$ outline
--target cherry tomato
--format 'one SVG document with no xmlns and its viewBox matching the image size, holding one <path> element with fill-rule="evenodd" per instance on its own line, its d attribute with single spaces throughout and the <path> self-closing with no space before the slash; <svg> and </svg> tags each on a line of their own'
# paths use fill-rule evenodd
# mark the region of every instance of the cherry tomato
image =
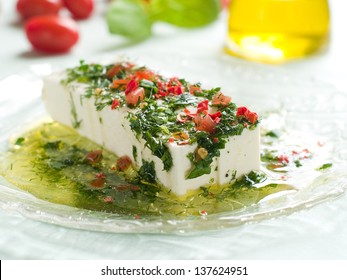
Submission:
<svg viewBox="0 0 347 280">
<path fill-rule="evenodd" d="M 48 14 L 58 14 L 63 5 L 62 1 L 60 0 L 18 0 L 17 3 L 16 7 L 18 12 L 24 20 L 34 16 Z"/>
<path fill-rule="evenodd" d="M 25 25 L 25 29 L 27 37 L 35 49 L 39 50 L 44 52 L 55 53 L 67 52 L 78 40 L 79 36 L 78 31 L 78 27 L 75 21 L 68 18 L 64 18 L 53 15 L 43 15 L 34 17 L 28 20 Z"/>
<path fill-rule="evenodd" d="M 94 0 L 63 0 L 63 2 L 65 6 L 71 13 L 76 19 L 85 19 L 89 17 L 92 13 L 94 8 Z"/>
</svg>

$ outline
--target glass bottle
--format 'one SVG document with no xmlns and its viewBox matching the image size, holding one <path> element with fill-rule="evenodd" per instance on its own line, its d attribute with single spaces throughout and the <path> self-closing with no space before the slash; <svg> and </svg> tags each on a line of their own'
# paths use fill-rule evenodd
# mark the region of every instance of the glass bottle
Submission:
<svg viewBox="0 0 347 280">
<path fill-rule="evenodd" d="M 227 46 L 226 47 L 227 52 L 233 55 L 243 57 L 252 60 L 271 63 L 279 63 L 291 59 L 303 57 L 315 52 L 321 48 L 327 43 L 329 35 L 329 11 L 328 0 L 231 0 L 229 7 L 228 30 Z"/>
</svg>

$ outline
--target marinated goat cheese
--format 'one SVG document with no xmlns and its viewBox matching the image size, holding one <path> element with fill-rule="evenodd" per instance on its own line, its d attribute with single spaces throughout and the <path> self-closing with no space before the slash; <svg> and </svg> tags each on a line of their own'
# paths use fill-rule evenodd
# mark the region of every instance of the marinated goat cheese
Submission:
<svg viewBox="0 0 347 280">
<path fill-rule="evenodd" d="M 216 185 L 222 186 L 252 171 L 260 169 L 259 121 L 257 114 L 244 107 L 237 107 L 228 96 L 223 93 L 220 88 L 205 89 L 198 83 L 192 84 L 183 79 L 175 77 L 167 78 L 145 67 L 140 67 L 128 62 L 121 62 L 111 65 L 89 64 L 81 62 L 79 66 L 49 76 L 44 79 L 43 98 L 46 108 L 55 121 L 74 128 L 81 134 L 112 152 L 122 159 L 116 168 L 123 170 L 130 165 L 148 180 L 156 181 L 173 193 L 180 196 L 203 186 Z"/>
</svg>

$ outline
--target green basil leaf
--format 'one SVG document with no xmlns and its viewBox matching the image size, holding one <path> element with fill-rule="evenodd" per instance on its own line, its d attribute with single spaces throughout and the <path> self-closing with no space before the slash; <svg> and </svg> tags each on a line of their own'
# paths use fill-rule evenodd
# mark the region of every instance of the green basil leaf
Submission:
<svg viewBox="0 0 347 280">
<path fill-rule="evenodd" d="M 166 22 L 180 27 L 184 27 L 191 28 L 206 25 L 216 20 L 219 14 L 220 10 L 220 4 L 219 0 L 175 0 L 151 0 L 149 3 L 152 16 L 153 19 Z"/>
<path fill-rule="evenodd" d="M 138 0 L 114 0 L 109 6 L 107 11 L 106 18 L 108 26 L 110 33 L 125 36 L 132 39 L 137 40 L 145 39 L 151 35 L 152 22 L 150 18 L 149 13 L 145 5 L 144 1 Z"/>
</svg>

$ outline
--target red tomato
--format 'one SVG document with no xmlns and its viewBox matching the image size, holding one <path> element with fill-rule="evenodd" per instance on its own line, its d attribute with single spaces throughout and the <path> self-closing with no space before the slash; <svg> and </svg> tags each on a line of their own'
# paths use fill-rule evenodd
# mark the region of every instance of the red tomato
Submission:
<svg viewBox="0 0 347 280">
<path fill-rule="evenodd" d="M 132 105 L 135 106 L 144 99 L 145 96 L 144 89 L 141 87 L 138 88 L 130 92 L 125 96 L 125 100 L 128 105 Z"/>
<path fill-rule="evenodd" d="M 89 17 L 93 11 L 94 7 L 94 0 L 63 0 L 65 6 L 71 13 L 76 19 L 84 19 Z"/>
<path fill-rule="evenodd" d="M 43 16 L 37 16 L 28 20 L 25 25 L 25 29 L 27 37 L 35 49 L 45 52 L 56 53 L 67 52 L 78 40 L 79 36 L 78 31 L 78 27 L 74 20 L 67 18 L 62 18 L 57 16 L 51 15 L 45 15 Z"/>
<path fill-rule="evenodd" d="M 60 0 L 18 0 L 17 3 L 16 7 L 18 12 L 24 20 L 34 16 L 48 14 L 58 14 L 63 5 L 62 1 Z"/>
</svg>

